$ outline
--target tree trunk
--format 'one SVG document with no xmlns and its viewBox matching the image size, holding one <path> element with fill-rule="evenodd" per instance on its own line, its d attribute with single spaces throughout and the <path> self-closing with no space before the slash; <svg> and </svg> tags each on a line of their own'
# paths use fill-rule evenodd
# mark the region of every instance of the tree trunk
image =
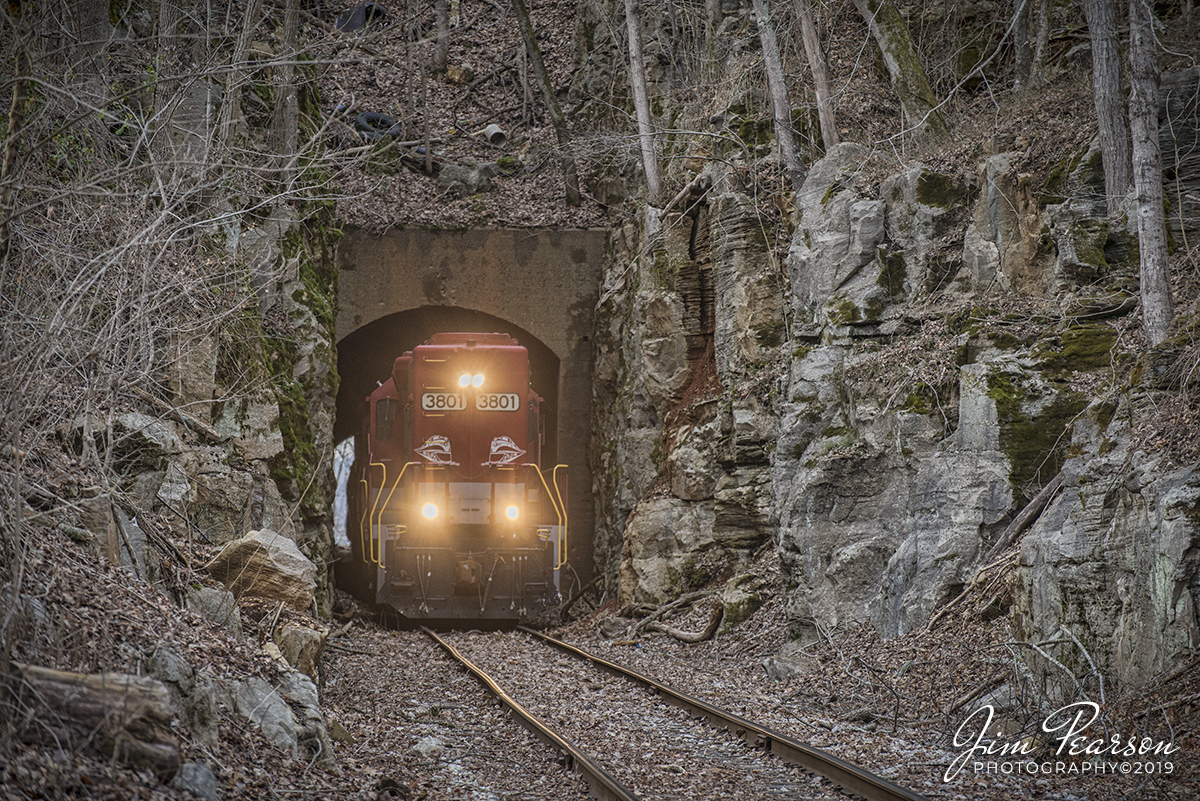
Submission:
<svg viewBox="0 0 1200 801">
<path fill-rule="evenodd" d="M 1140 286 L 1144 324 L 1150 344 L 1157 345 L 1164 341 L 1173 315 L 1173 305 L 1169 280 L 1168 252 L 1162 186 L 1161 156 L 1158 132 L 1158 90 L 1159 78 L 1150 13 L 1143 0 L 1129 0 L 1129 8 L 1131 93 L 1129 103 L 1129 117 L 1132 136 L 1132 162 L 1140 262 Z"/>
<path fill-rule="evenodd" d="M 706 31 L 706 39 L 710 48 L 713 46 L 713 40 L 722 21 L 723 17 L 722 4 L 721 0 L 704 0 Z"/>
<path fill-rule="evenodd" d="M 75 44 L 73 48 L 73 58 L 79 70 L 99 79 L 106 71 L 107 64 L 104 59 L 98 57 L 104 49 L 111 32 L 108 16 L 108 4 L 89 0 L 73 0 L 70 5 L 75 33 Z"/>
<path fill-rule="evenodd" d="M 630 64 L 630 82 L 633 93 L 644 171 L 646 175 L 649 197 L 652 204 L 659 200 L 662 190 L 662 184 L 653 135 L 653 125 L 649 103 L 641 44 L 640 8 L 638 0 L 624 0 L 629 42 Z"/>
<path fill-rule="evenodd" d="M 526 51 L 532 71 L 540 86 L 544 101 L 549 111 L 558 142 L 563 151 L 560 164 L 564 174 L 566 201 L 569 206 L 579 206 L 581 201 L 576 164 L 571 148 L 569 131 L 555 92 L 545 67 L 525 1 L 526 0 L 513 0 L 513 5 L 517 14 Z"/>
<path fill-rule="evenodd" d="M 781 161 L 793 190 L 799 192 L 804 179 L 805 169 L 796 151 L 794 131 L 791 116 L 791 106 L 781 59 L 772 22 L 770 18 L 766 0 L 753 0 L 753 7 L 761 41 L 769 91 L 772 99 L 775 132 Z"/>
<path fill-rule="evenodd" d="M 809 0 L 799 0 L 799 12 L 803 44 L 813 77 L 818 107 L 819 121 L 824 148 L 826 152 L 840 141 L 834 113 L 830 84 L 825 58 L 820 46 L 819 36 L 813 17 Z"/>
<path fill-rule="evenodd" d="M 1126 196 L 1132 182 L 1129 131 L 1126 123 L 1124 99 L 1121 89 L 1119 48 L 1117 39 L 1116 0 L 1084 0 L 1084 9 L 1091 38 L 1093 70 L 1093 92 L 1099 130 L 1108 214 L 1115 219 L 1124 212 Z"/>
<path fill-rule="evenodd" d="M 241 103 L 242 90 L 245 79 L 244 67 L 254 31 L 261 18 L 262 0 L 249 0 L 243 20 L 243 26 L 235 43 L 231 57 L 221 117 L 219 144 L 222 148 L 230 148 L 236 128 L 243 122 Z"/>
<path fill-rule="evenodd" d="M 27 83 L 30 71 L 30 61 L 28 52 L 31 36 L 27 23 L 22 19 L 19 7 L 11 20 L 16 30 L 14 45 L 13 86 L 4 140 L 3 160 L 0 164 L 0 266 L 6 261 L 10 247 L 10 236 L 11 224 L 15 209 L 17 184 L 16 178 L 21 132 L 28 100 Z"/>
<path fill-rule="evenodd" d="M 907 126 L 936 139 L 949 138 L 949 132 L 918 56 L 903 18 L 891 0 L 854 0 L 855 6 L 866 21 L 881 51 L 893 85 L 901 104 Z"/>
<path fill-rule="evenodd" d="M 1015 55 L 1015 71 L 1014 88 L 1020 90 L 1028 86 L 1032 75 L 1033 53 L 1033 43 L 1031 39 L 1031 24 L 1032 0 L 1017 0 L 1017 6 L 1013 27 L 1013 40 Z"/>
<path fill-rule="evenodd" d="M 450 23 L 449 0 L 435 0 L 436 36 L 436 41 L 433 53 L 432 69 L 436 73 L 444 73 L 447 68 L 450 37 Z"/>
<path fill-rule="evenodd" d="M 1048 81 L 1047 74 L 1047 52 L 1049 44 L 1049 35 L 1052 21 L 1053 9 L 1053 0 L 1039 0 L 1037 14 L 1037 28 L 1029 83 L 1029 87 L 1037 87 L 1045 85 Z"/>
<path fill-rule="evenodd" d="M 159 681 L 146 677 L 110 673 L 90 675 L 67 672 L 14 663 L 13 692 L 17 704 L 13 720 L 21 729 L 22 737 L 35 742 L 49 742 L 66 749 L 86 749 L 140 769 L 151 769 L 163 780 L 171 779 L 181 765 L 178 742 L 171 725 L 174 716 L 168 691 Z"/>
<path fill-rule="evenodd" d="M 283 32 L 283 62 L 279 68 L 278 88 L 273 119 L 273 128 L 280 182 L 286 190 L 293 178 L 293 163 L 298 147 L 298 101 L 295 60 L 298 54 L 299 10 L 299 0 L 285 0 L 285 8 Z"/>
</svg>

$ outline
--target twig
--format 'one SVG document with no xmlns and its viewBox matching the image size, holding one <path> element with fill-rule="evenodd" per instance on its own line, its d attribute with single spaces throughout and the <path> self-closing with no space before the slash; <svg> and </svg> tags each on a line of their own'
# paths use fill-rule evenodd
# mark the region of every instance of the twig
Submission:
<svg viewBox="0 0 1200 801">
<path fill-rule="evenodd" d="M 652 623 L 661 618 L 669 612 L 703 598 L 710 597 L 715 592 L 707 591 L 698 591 L 686 594 L 671 602 L 660 607 L 633 627 L 629 634 L 630 638 L 635 636 Z"/>
<path fill-rule="evenodd" d="M 692 644 L 706 641 L 714 636 L 723 618 L 724 607 L 722 602 L 718 600 L 704 629 L 699 632 L 690 632 L 675 628 L 659 622 L 652 622 L 645 627 L 649 630 L 665 633 L 683 642 Z"/>
<path fill-rule="evenodd" d="M 162 413 L 174 419 L 197 433 L 214 442 L 223 442 L 226 438 L 222 436 L 212 427 L 184 413 L 179 409 L 136 386 L 130 386 L 129 391 L 136 397 L 152 406 Z"/>
</svg>

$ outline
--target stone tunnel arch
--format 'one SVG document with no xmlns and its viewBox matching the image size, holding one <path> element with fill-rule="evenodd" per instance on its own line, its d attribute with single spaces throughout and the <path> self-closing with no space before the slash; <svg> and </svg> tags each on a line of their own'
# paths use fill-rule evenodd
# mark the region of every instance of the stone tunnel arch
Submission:
<svg viewBox="0 0 1200 801">
<path fill-rule="evenodd" d="M 572 566 L 586 584 L 593 572 L 594 508 L 588 450 L 592 424 L 593 318 L 609 244 L 607 229 L 484 229 L 452 231 L 392 229 L 380 234 L 348 230 L 338 247 L 338 370 L 341 377 L 334 428 L 337 443 L 356 432 L 360 402 L 389 373 L 393 359 L 439 331 L 497 331 L 512 334 L 529 349 L 535 390 L 547 401 L 555 418 L 547 423 L 547 445 L 557 461 L 569 465 L 571 535 L 568 552 Z"/>
</svg>

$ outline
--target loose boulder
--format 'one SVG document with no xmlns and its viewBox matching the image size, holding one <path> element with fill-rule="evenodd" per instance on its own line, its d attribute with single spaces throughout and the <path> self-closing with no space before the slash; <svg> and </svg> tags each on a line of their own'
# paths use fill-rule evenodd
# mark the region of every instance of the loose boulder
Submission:
<svg viewBox="0 0 1200 801">
<path fill-rule="evenodd" d="M 292 624 L 285 624 L 277 627 L 273 634 L 273 638 L 283 656 L 290 665 L 314 681 L 317 681 L 317 671 L 329 634 L 326 628 L 314 628 Z"/>
<path fill-rule="evenodd" d="M 237 596 L 251 596 L 281 601 L 298 610 L 307 610 L 314 603 L 316 583 L 316 569 L 312 562 L 300 551 L 295 542 L 271 530 L 252 531 L 243 538 L 228 543 L 206 567 L 207 571 Z"/>
</svg>

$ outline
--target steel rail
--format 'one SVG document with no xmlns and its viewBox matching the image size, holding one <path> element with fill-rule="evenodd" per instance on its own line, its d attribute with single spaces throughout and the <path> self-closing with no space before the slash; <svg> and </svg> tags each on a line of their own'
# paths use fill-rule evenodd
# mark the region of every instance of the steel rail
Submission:
<svg viewBox="0 0 1200 801">
<path fill-rule="evenodd" d="M 488 674 L 465 657 L 452 645 L 425 626 L 421 629 L 464 667 L 491 693 L 518 718 L 521 723 L 538 738 L 562 754 L 568 767 L 581 774 L 589 784 L 592 794 L 603 801 L 640 801 L 640 797 L 627 788 L 576 745 L 557 733 L 505 692 Z"/>
<path fill-rule="evenodd" d="M 927 801 L 925 796 L 905 788 L 816 747 L 717 707 L 703 700 L 676 690 L 649 677 L 525 626 L 518 626 L 519 630 L 536 637 L 570 654 L 589 661 L 605 670 L 643 685 L 668 702 L 681 707 L 712 725 L 732 732 L 754 747 L 762 747 L 770 752 L 811 772 L 825 777 L 845 790 L 861 796 L 869 801 Z"/>
</svg>

